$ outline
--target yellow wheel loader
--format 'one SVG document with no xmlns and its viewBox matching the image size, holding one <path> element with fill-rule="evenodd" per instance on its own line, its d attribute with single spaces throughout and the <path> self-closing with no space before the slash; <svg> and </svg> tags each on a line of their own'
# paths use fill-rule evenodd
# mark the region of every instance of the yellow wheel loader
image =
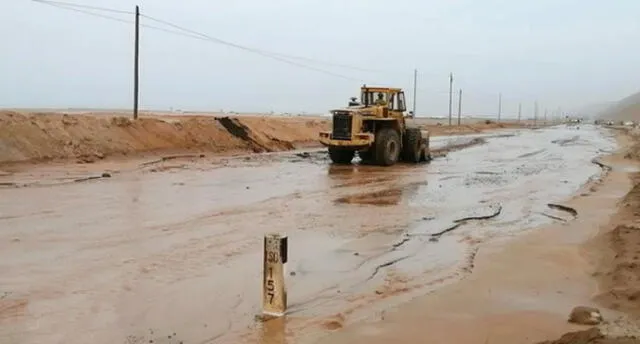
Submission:
<svg viewBox="0 0 640 344">
<path fill-rule="evenodd" d="M 393 165 L 400 160 L 411 163 L 417 163 L 431 160 L 429 148 L 429 132 L 421 130 L 415 126 L 408 126 L 407 119 L 412 119 L 414 114 L 405 115 L 406 105 L 404 91 L 399 88 L 369 87 L 363 84 L 359 103 L 352 97 L 348 107 L 331 110 L 332 120 L 332 131 L 320 133 L 319 142 L 327 147 L 330 158 L 334 164 L 350 164 L 357 152 L 363 163 L 385 166 Z"/>
</svg>

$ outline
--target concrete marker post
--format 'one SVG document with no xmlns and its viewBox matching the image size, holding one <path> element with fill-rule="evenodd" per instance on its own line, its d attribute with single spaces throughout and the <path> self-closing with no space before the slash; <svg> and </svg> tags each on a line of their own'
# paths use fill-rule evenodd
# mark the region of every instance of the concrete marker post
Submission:
<svg viewBox="0 0 640 344">
<path fill-rule="evenodd" d="M 271 233 L 264 236 L 263 273 L 263 314 L 266 315 L 280 317 L 286 313 L 287 305 L 287 297 L 284 276 L 284 265 L 288 259 L 288 236 L 275 233 Z"/>
</svg>

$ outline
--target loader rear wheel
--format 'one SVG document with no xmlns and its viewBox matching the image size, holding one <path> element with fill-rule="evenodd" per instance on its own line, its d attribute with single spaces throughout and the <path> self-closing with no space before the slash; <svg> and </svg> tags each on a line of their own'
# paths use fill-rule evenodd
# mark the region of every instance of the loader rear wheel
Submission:
<svg viewBox="0 0 640 344">
<path fill-rule="evenodd" d="M 329 156 L 333 163 L 338 164 L 350 164 L 354 156 L 355 152 L 354 150 L 335 148 L 332 147 L 328 149 Z"/>
<path fill-rule="evenodd" d="M 398 132 L 392 128 L 383 128 L 376 134 L 375 149 L 375 156 L 377 164 L 384 166 L 389 166 L 396 163 L 400 154 L 401 147 L 400 142 L 400 138 Z"/>
<path fill-rule="evenodd" d="M 421 160 L 423 152 L 422 135 L 420 129 L 416 128 L 407 128 L 404 137 L 402 157 L 404 161 L 412 163 L 419 163 Z"/>
<path fill-rule="evenodd" d="M 370 149 L 366 151 L 359 151 L 359 153 L 358 154 L 361 159 L 363 164 L 371 164 L 374 162 L 374 158 L 375 158 L 373 149 Z"/>
</svg>

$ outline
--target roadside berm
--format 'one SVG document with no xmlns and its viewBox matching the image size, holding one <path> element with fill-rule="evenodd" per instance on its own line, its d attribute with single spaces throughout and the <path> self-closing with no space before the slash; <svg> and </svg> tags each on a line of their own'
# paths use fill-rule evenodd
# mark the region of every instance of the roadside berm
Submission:
<svg viewBox="0 0 640 344">
<path fill-rule="evenodd" d="M 311 147 L 319 147 L 318 133 L 329 128 L 330 122 L 327 118 L 316 116 L 276 116 L 256 115 L 228 116 L 206 115 L 192 116 L 147 115 L 135 120 L 120 114 L 92 114 L 32 113 L 0 111 L 0 164 L 22 162 L 43 162 L 55 160 L 76 160 L 80 162 L 91 162 L 113 156 L 135 156 L 141 154 L 199 152 L 229 155 L 239 153 L 272 152 Z M 429 123 L 422 126 L 436 135 L 475 133 L 507 126 L 503 124 L 478 122 L 478 123 L 449 128 Z"/>
<path fill-rule="evenodd" d="M 120 116 L 99 115 L 25 114 L 14 112 L 1 112 L 0 117 L 0 163 L 34 161 L 46 161 L 58 159 L 78 159 L 90 161 L 116 155 L 129 155 L 148 152 L 167 152 L 198 151 L 219 153 L 280 151 L 315 143 L 316 133 L 326 126 L 327 122 L 323 119 L 246 117 L 241 118 L 225 117 L 188 117 L 179 119 L 152 117 L 135 120 Z"/>
</svg>

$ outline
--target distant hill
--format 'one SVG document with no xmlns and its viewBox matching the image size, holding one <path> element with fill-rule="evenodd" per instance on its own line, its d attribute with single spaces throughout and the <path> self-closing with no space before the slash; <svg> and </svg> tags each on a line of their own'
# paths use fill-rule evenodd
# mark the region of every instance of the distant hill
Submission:
<svg viewBox="0 0 640 344">
<path fill-rule="evenodd" d="M 618 102 L 613 101 L 607 102 L 592 104 L 578 108 L 568 109 L 570 113 L 574 113 L 578 114 L 582 117 L 591 118 L 595 118 L 599 117 L 601 113 L 602 113 L 617 103 Z"/>
<path fill-rule="evenodd" d="M 627 120 L 640 121 L 640 91 L 627 97 L 602 110 L 599 114 L 598 117 L 615 120 Z"/>
</svg>

